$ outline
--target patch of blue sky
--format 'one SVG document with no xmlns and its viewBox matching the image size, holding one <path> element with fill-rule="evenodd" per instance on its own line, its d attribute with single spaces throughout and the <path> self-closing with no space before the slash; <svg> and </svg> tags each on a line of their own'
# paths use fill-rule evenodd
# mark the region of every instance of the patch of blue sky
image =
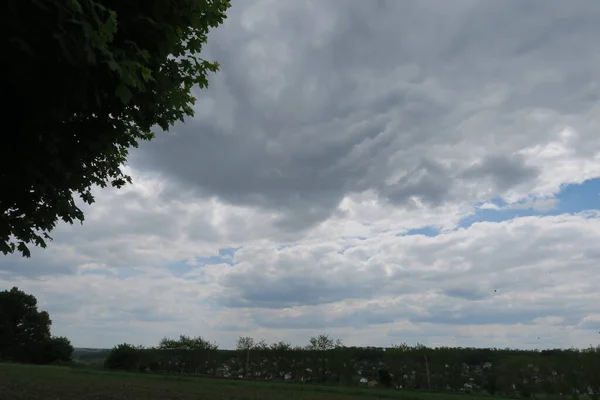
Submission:
<svg viewBox="0 0 600 400">
<path fill-rule="evenodd" d="M 462 219 L 458 224 L 458 228 L 466 228 L 477 222 L 500 222 L 516 218 L 540 215 L 548 215 L 551 211 L 542 212 L 531 208 L 524 209 L 518 208 L 503 208 L 509 206 L 499 199 L 493 199 L 487 202 L 495 205 L 499 207 L 498 209 L 484 208 L 479 207 L 483 204 L 478 204 L 474 213 Z"/>
<path fill-rule="evenodd" d="M 477 204 L 475 212 L 460 221 L 457 228 L 466 228 L 477 222 L 500 222 L 516 218 L 531 216 L 545 216 L 565 214 L 575 214 L 590 210 L 600 210 L 600 178 L 594 178 L 579 184 L 564 185 L 559 192 L 550 200 L 554 202 L 546 202 L 547 207 L 540 207 L 540 202 L 536 203 L 530 200 L 526 200 L 515 204 L 507 204 L 500 198 L 493 198 L 485 202 Z M 413 229 L 397 234 L 397 236 L 419 235 L 434 237 L 441 233 L 440 227 L 431 225 Z M 485 203 L 490 207 L 482 207 Z"/>
<path fill-rule="evenodd" d="M 536 209 L 532 207 L 527 208 L 528 205 L 533 206 L 533 202 L 529 203 L 523 202 L 511 205 L 507 204 L 498 198 L 492 199 L 485 203 L 490 203 L 498 208 L 480 208 L 480 203 L 474 214 L 465 218 L 459 223 L 459 227 L 467 227 L 477 222 L 499 222 L 521 217 L 532 216 L 544 216 L 566 214 L 575 214 L 590 210 L 600 210 L 600 178 L 594 178 L 579 184 L 564 185 L 554 198 L 555 202 L 554 207 L 543 209 Z"/>
<path fill-rule="evenodd" d="M 596 210 L 600 209 L 600 178 L 595 178 L 586 181 L 578 185 L 568 185 L 563 188 L 556 198 L 560 201 L 555 211 L 556 214 L 571 213 L 577 213 L 588 210 Z"/>
<path fill-rule="evenodd" d="M 94 269 L 90 270 L 86 270 L 79 273 L 82 275 L 94 275 L 103 276 L 112 275 L 111 271 L 110 271 L 106 269 Z"/>
<path fill-rule="evenodd" d="M 356 245 L 346 245 L 348 246 L 344 246 L 342 249 L 338 250 L 338 254 L 344 254 L 346 250 L 356 247 Z M 360 236 L 350 236 L 348 237 L 344 237 L 347 239 L 355 239 L 359 241 L 363 241 L 367 239 L 366 237 Z"/>
<path fill-rule="evenodd" d="M 122 267 L 117 269 L 117 276 L 120 278 L 128 278 L 133 277 L 139 275 L 139 271 L 135 268 L 131 267 Z"/>
<path fill-rule="evenodd" d="M 279 251 L 281 251 L 287 249 L 293 248 L 297 246 L 297 244 L 283 244 L 285 245 L 281 245 L 276 249 Z"/>
<path fill-rule="evenodd" d="M 399 236 L 420 235 L 424 236 L 433 237 L 437 236 L 440 232 L 440 228 L 435 226 L 425 226 L 419 228 L 411 229 L 405 232 L 396 235 Z"/>
<path fill-rule="evenodd" d="M 219 256 L 222 257 L 228 257 L 232 259 L 234 256 L 236 251 L 242 248 L 240 247 L 232 247 L 228 248 L 223 248 L 219 249 Z"/>
<path fill-rule="evenodd" d="M 197 267 L 190 264 L 186 261 L 180 261 L 175 263 L 170 264 L 165 268 L 167 269 L 174 275 L 178 277 L 184 276 L 185 275 L 189 273 L 195 268 Z"/>
<path fill-rule="evenodd" d="M 235 253 L 239 248 L 223 248 L 219 249 L 218 254 L 213 256 L 203 257 L 198 257 L 192 262 L 187 262 L 193 266 L 199 266 L 219 264 L 224 264 L 233 265 L 233 260 Z"/>
<path fill-rule="evenodd" d="M 235 253 L 240 247 L 235 248 L 223 248 L 219 249 L 218 255 L 203 257 L 198 257 L 193 260 L 184 260 L 170 264 L 166 267 L 174 276 L 183 276 L 198 268 L 208 265 L 224 264 L 232 266 Z"/>
</svg>

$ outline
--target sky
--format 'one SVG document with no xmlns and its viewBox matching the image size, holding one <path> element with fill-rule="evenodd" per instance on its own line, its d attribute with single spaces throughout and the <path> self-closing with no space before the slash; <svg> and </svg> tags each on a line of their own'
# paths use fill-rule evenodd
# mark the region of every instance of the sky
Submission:
<svg viewBox="0 0 600 400">
<path fill-rule="evenodd" d="M 223 26 L 212 31 L 202 57 L 220 62 L 220 72 L 210 76 L 210 88 L 196 92 L 195 116 L 132 151 L 126 168 L 135 183 L 122 189 L 95 189 L 96 203 L 85 207 L 85 224 L 59 225 L 47 249 L 33 249 L 30 260 L 14 255 L 0 258 L 0 289 L 17 287 L 37 297 L 41 308 L 50 311 L 55 335 L 67 335 L 76 347 L 110 347 L 121 342 L 154 346 L 163 336 L 198 335 L 231 349 L 238 335 L 307 345 L 310 337 L 323 333 L 352 345 L 386 346 L 399 343 L 453 346 L 530 348 L 584 347 L 600 343 L 600 136 L 597 131 L 600 124 L 600 2 L 577 0 L 520 1 L 438 0 L 246 0 L 234 3 Z"/>
</svg>

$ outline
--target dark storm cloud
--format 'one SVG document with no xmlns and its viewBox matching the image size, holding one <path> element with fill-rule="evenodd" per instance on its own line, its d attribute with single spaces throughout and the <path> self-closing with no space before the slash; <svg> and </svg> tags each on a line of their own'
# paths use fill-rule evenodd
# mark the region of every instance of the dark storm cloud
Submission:
<svg viewBox="0 0 600 400">
<path fill-rule="evenodd" d="M 161 135 L 132 156 L 133 166 L 163 172 L 175 186 L 172 195 L 177 196 L 177 185 L 236 204 L 257 206 L 283 213 L 278 225 L 285 230 L 301 229 L 329 217 L 345 194 L 372 188 L 396 204 L 408 204 L 415 195 L 427 204 L 438 205 L 454 198 L 457 174 L 427 154 L 435 151 L 437 157 L 449 155 L 440 146 L 460 143 L 462 133 L 455 126 L 487 107 L 476 103 L 483 92 L 496 84 L 505 97 L 493 106 L 498 108 L 489 123 L 509 126 L 512 122 L 503 115 L 528 107 L 548 107 L 563 112 L 583 111 L 596 97 L 587 89 L 595 76 L 589 46 L 600 31 L 597 22 L 600 5 L 590 2 L 535 1 L 531 2 L 421 1 L 393 2 L 321 1 L 308 8 L 304 3 L 242 3 L 234 5 L 225 26 L 213 32 L 206 53 L 221 63 L 222 71 L 211 79 L 211 88 L 197 95 L 207 110 L 173 129 L 176 135 Z M 490 153 L 477 167 L 460 177 L 474 182 L 489 176 L 499 192 L 537 177 L 535 170 L 506 155 Z M 406 177 L 390 186 L 384 181 L 390 173 L 404 171 Z M 268 7 L 271 15 L 264 18 L 262 7 Z M 544 72 L 555 76 L 543 81 Z M 476 144 L 477 136 L 467 138 Z"/>
<path fill-rule="evenodd" d="M 491 296 L 490 290 L 486 291 L 472 287 L 451 287 L 441 291 L 443 294 L 449 297 L 453 297 L 459 299 L 471 301 L 481 300 Z"/>
<path fill-rule="evenodd" d="M 416 196 L 423 200 L 430 205 L 437 206 L 442 204 L 445 200 L 449 200 L 449 192 L 452 186 L 450 173 L 437 163 L 430 160 L 423 160 L 416 166 L 409 169 L 406 175 L 397 182 L 392 185 L 385 187 L 382 193 L 393 202 L 400 204 L 410 202 L 412 196 Z"/>
<path fill-rule="evenodd" d="M 238 293 L 227 297 L 220 302 L 225 306 L 230 307 L 287 308 L 302 305 L 314 305 L 330 303 L 335 301 L 354 297 L 354 296 L 362 298 L 367 297 L 374 292 L 373 288 L 367 290 L 355 287 L 350 291 L 345 287 L 333 285 L 325 280 L 296 279 L 291 279 L 289 277 L 276 281 L 272 281 L 261 278 L 260 284 L 256 281 L 254 285 L 245 285 L 241 297 Z"/>
<path fill-rule="evenodd" d="M 348 327 L 358 329 L 373 325 L 386 324 L 393 323 L 397 318 L 393 315 L 382 313 L 373 313 L 361 310 L 342 316 L 333 316 L 320 313 L 312 315 L 305 315 L 297 317 L 280 317 L 271 315 L 265 316 L 258 315 L 254 318 L 254 322 L 260 327 L 272 329 L 331 329 L 344 327 Z"/>
<path fill-rule="evenodd" d="M 478 223 L 452 231 L 452 225 L 478 204 L 510 192 L 522 197 L 577 180 L 583 168 L 588 178 L 600 144 L 591 107 L 597 104 L 600 63 L 596 50 L 600 29 L 600 2 L 551 0 L 541 1 L 420 0 L 396 1 L 331 0 L 301 1 L 236 1 L 224 26 L 211 34 L 204 58 L 220 61 L 222 71 L 210 77 L 211 88 L 197 93 L 197 115 L 131 153 L 130 167 L 139 177 L 131 191 L 104 192 L 86 213 L 84 227 L 60 227 L 47 250 L 35 250 L 33 259 L 0 258 L 0 281 L 8 286 L 17 281 L 42 298 L 55 318 L 86 342 L 126 326 L 112 345 L 135 337 L 153 344 L 164 334 L 209 332 L 214 339 L 236 341 L 233 332 L 260 336 L 265 330 L 353 328 L 361 335 L 395 329 L 448 339 L 464 325 L 503 324 L 507 328 L 528 330 L 553 325 L 596 327 L 598 280 L 591 272 L 597 258 L 598 222 L 574 217 L 519 218 L 510 222 Z M 229 247 L 240 247 L 228 265 L 183 266 L 186 260 L 207 260 Z M 440 227 L 440 236 L 395 237 L 395 229 L 400 233 L 423 224 Z M 564 154 L 569 167 L 554 175 L 557 153 Z M 340 217 L 327 221 L 298 241 L 299 234 L 333 215 Z M 336 208 L 345 195 L 370 190 L 344 203 L 344 210 Z M 555 135 L 567 126 L 574 134 L 568 139 Z M 474 332 L 470 342 L 486 344 Z M 538 200 L 528 198 L 513 208 Z"/>
<path fill-rule="evenodd" d="M 520 183 L 536 178 L 540 171 L 534 167 L 525 165 L 522 157 L 515 156 L 495 155 L 490 155 L 481 162 L 471 167 L 464 172 L 462 176 L 464 178 L 480 181 L 486 178 L 490 178 L 498 189 L 504 191 Z"/>
<path fill-rule="evenodd" d="M 279 309 L 297 306 L 326 304 L 346 299 L 361 299 L 369 298 L 381 293 L 383 289 L 381 282 L 382 278 L 379 274 L 371 273 L 367 276 L 361 276 L 351 272 L 346 274 L 341 270 L 337 279 L 331 272 L 321 276 L 311 273 L 308 269 L 295 272 L 287 272 L 282 271 L 275 275 L 244 273 L 228 275 L 221 284 L 225 289 L 218 299 L 221 304 L 227 307 L 233 307 L 266 308 Z M 407 287 L 399 284 L 400 290 L 409 291 Z"/>
<path fill-rule="evenodd" d="M 288 315 L 284 313 L 264 312 L 256 312 L 253 317 L 256 324 L 264 328 L 285 329 L 317 329 L 346 327 L 359 329 L 369 325 L 389 324 L 403 320 L 409 321 L 414 324 L 461 325 L 513 325 L 517 324 L 532 325 L 536 324 L 540 318 L 562 315 L 556 308 L 539 306 L 530 304 L 519 307 L 510 307 L 506 305 L 472 301 L 450 306 L 440 302 L 428 304 L 426 312 L 417 312 L 411 307 L 412 303 L 400 303 L 393 306 L 386 306 L 382 304 L 369 304 L 353 310 L 349 309 L 340 313 L 331 308 L 310 308 L 294 315 Z M 575 325 L 588 313 L 579 310 L 566 318 L 564 322 L 555 324 L 557 329 L 570 325 Z"/>
<path fill-rule="evenodd" d="M 76 270 L 76 266 L 78 262 L 83 263 L 87 261 L 87 257 L 79 257 L 75 255 L 74 259 L 66 255 L 60 255 L 62 249 L 52 249 L 54 250 L 38 248 L 32 246 L 31 253 L 31 258 L 24 258 L 20 254 L 4 255 L 0 256 L 0 272 L 5 272 L 7 275 L 0 275 L 0 283 L 4 287 L 0 290 L 8 288 L 13 286 L 13 281 L 23 278 L 31 278 L 35 279 L 42 275 L 72 275 Z M 52 246 L 51 242 L 48 246 Z"/>
<path fill-rule="evenodd" d="M 556 314 L 556 310 L 529 310 L 523 309 L 501 310 L 487 310 L 484 308 L 475 308 L 471 306 L 456 312 L 450 312 L 446 311 L 437 313 L 427 316 L 416 316 L 411 318 L 411 322 L 416 323 L 429 323 L 455 325 L 483 325 L 496 324 L 503 325 L 526 324 L 534 324 L 537 318 L 552 316 Z"/>
</svg>

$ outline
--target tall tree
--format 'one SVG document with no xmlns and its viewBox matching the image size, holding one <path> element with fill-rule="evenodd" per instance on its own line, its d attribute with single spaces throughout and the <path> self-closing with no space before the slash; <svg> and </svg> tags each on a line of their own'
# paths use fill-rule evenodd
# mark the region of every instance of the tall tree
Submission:
<svg viewBox="0 0 600 400">
<path fill-rule="evenodd" d="M 313 369 L 316 373 L 319 382 L 324 382 L 326 379 L 326 375 L 330 367 L 327 355 L 321 353 L 329 352 L 331 356 L 331 350 L 332 350 L 344 347 L 341 339 L 334 340 L 327 335 L 323 334 L 310 338 L 309 345 L 305 348 L 314 354 L 311 354 L 314 367 Z"/>
<path fill-rule="evenodd" d="M 254 348 L 255 344 L 253 337 L 239 337 L 236 342 L 236 348 L 237 350 L 245 353 L 246 359 L 244 370 L 244 377 L 248 377 L 249 372 L 250 360 L 250 351 Z"/>
<path fill-rule="evenodd" d="M 0 292 L 0 359 L 22 362 L 49 363 L 57 360 L 70 361 L 73 348 L 67 338 L 61 337 L 52 337 L 50 330 L 52 322 L 49 315 L 46 311 L 39 311 L 37 307 L 37 298 L 14 287 L 12 289 Z"/>
<path fill-rule="evenodd" d="M 152 129 L 158 126 L 164 130 L 193 113 L 194 99 L 190 90 L 195 86 L 206 88 L 208 71 L 217 72 L 218 64 L 199 57 L 210 28 L 221 25 L 231 4 L 228 0 L 74 0 L 63 1 L 42 0 L 7 0 L 0 14 L 2 27 L 3 73 L 0 79 L 4 115 L 10 118 L 10 131 L 0 148 L 0 250 L 5 254 L 17 251 L 29 257 L 28 243 L 44 247 L 59 219 L 68 222 L 83 221 L 84 216 L 76 201 L 79 196 L 87 204 L 95 202 L 90 189 L 95 185 L 120 187 L 131 181 L 121 168 L 126 161 L 129 148 L 154 137 Z"/>
<path fill-rule="evenodd" d="M 311 337 L 309 341 L 309 345 L 307 347 L 308 350 L 324 351 L 329 350 L 340 347 L 344 347 L 341 339 L 332 340 L 328 335 L 322 334 L 317 337 Z"/>
</svg>

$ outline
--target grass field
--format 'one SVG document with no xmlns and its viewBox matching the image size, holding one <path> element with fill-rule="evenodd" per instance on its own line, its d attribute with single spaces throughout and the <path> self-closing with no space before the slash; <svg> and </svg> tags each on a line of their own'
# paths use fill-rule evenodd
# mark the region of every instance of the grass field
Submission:
<svg viewBox="0 0 600 400">
<path fill-rule="evenodd" d="M 61 367 L 19 365 L 15 364 L 0 364 L 0 400 L 25 400 L 41 399 L 62 400 L 181 400 L 266 400 L 285 399 L 298 400 L 302 399 L 313 400 L 389 399 L 422 400 L 491 400 L 488 396 L 459 395 L 435 393 L 411 392 L 396 390 L 338 387 L 216 379 L 120 373 Z M 503 400 L 493 396 L 494 400 Z"/>
</svg>

